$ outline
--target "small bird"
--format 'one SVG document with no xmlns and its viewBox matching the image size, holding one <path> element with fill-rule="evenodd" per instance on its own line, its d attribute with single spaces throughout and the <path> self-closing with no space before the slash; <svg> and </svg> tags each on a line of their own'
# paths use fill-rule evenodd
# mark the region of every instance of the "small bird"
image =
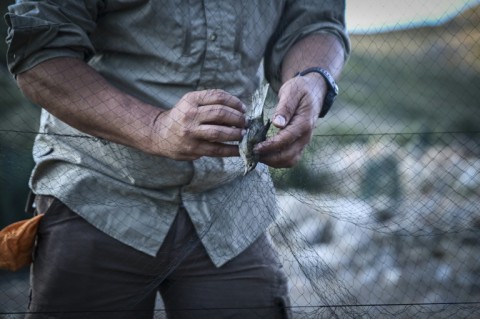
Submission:
<svg viewBox="0 0 480 319">
<path fill-rule="evenodd" d="M 255 168 L 259 160 L 258 154 L 255 154 L 253 150 L 255 145 L 265 140 L 266 136 L 271 124 L 269 119 L 265 125 L 263 118 L 263 111 L 269 87 L 268 83 L 259 88 L 252 96 L 252 105 L 250 110 L 247 115 L 248 124 L 247 125 L 246 133 L 241 140 L 239 144 L 239 152 L 245 166 L 244 176 Z"/>
</svg>

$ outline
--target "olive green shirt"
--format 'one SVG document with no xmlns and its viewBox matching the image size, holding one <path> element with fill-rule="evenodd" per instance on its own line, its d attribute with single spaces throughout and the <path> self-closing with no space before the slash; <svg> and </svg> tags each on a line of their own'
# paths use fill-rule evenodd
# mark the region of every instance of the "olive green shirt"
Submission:
<svg viewBox="0 0 480 319">
<path fill-rule="evenodd" d="M 347 54 L 349 49 L 344 20 L 344 1 L 292 0 L 247 1 L 227 0 L 169 0 L 165 1 L 141 0 L 51 0 L 47 1 L 19 1 L 10 7 L 5 19 L 9 25 L 7 63 L 13 75 L 25 71 L 46 60 L 58 57 L 72 57 L 84 59 L 114 86 L 150 104 L 170 110 L 186 92 L 217 87 L 239 97 L 247 103 L 258 84 L 263 71 L 275 90 L 279 88 L 281 62 L 289 48 L 300 38 L 316 32 L 331 32 L 341 39 Z M 236 256 L 256 239 L 276 217 L 277 211 L 274 188 L 266 165 L 259 164 L 255 170 L 243 177 L 243 164 L 239 158 L 217 158 L 203 157 L 194 161 L 179 161 L 147 154 L 135 149 L 90 136 L 71 127 L 43 110 L 39 131 L 34 144 L 33 155 L 36 164 L 29 183 L 34 193 L 55 196 L 97 228 L 124 243 L 153 256 L 157 253 L 180 205 L 185 207 L 212 261 L 219 266 Z"/>
</svg>

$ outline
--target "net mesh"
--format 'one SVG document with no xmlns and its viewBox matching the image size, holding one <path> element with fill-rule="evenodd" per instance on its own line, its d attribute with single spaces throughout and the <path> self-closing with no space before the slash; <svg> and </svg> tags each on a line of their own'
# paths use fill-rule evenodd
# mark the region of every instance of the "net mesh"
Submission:
<svg viewBox="0 0 480 319">
<path fill-rule="evenodd" d="M 352 53 L 339 81 L 341 94 L 327 117 L 320 121 L 312 140 L 299 163 L 291 169 L 271 169 L 281 214 L 268 230 L 278 250 L 290 283 L 291 308 L 295 318 L 477 318 L 480 314 L 480 75 L 480 6 L 471 6 L 444 22 L 429 26 L 409 26 L 383 32 L 356 32 L 351 34 Z M 0 74 L 0 227 L 27 217 L 22 213 L 28 190 L 27 182 L 33 165 L 31 150 L 34 137 L 38 133 L 39 109 L 24 98 L 8 73 L 3 60 Z M 0 318 L 21 318 L 25 313 L 29 297 L 28 268 L 15 273 L 0 272 Z M 162 302 L 158 297 L 155 318 L 165 318 Z"/>
</svg>

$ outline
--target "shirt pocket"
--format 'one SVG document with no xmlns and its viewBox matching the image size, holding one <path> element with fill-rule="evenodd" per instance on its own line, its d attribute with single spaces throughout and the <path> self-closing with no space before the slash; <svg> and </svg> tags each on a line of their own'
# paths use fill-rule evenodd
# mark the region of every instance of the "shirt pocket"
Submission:
<svg viewBox="0 0 480 319">
<path fill-rule="evenodd" d="M 254 1 L 250 2 L 241 2 L 243 12 L 238 16 L 236 28 L 235 50 L 240 56 L 243 67 L 255 65 L 263 58 L 268 42 L 277 25 L 283 9 L 283 1 Z"/>
<path fill-rule="evenodd" d="M 157 21 L 161 21 L 160 26 L 163 30 L 162 35 L 162 39 L 166 46 L 171 48 L 172 52 L 171 53 L 183 56 L 191 56 L 192 34 L 192 19 L 194 19 L 192 12 L 193 9 L 187 0 L 177 0 L 175 1 L 167 1 L 157 2 L 157 6 L 153 11 L 155 16 L 154 17 Z"/>
<path fill-rule="evenodd" d="M 101 48 L 110 49 L 114 51 L 131 50 L 141 50 L 143 54 L 157 55 L 159 51 L 169 60 L 175 61 L 182 56 L 187 56 L 191 54 L 192 32 L 192 9 L 188 0 L 170 0 L 164 1 L 142 0 L 110 0 L 101 19 L 101 30 L 97 30 L 97 45 Z M 130 48 L 125 48 L 124 43 L 129 43 Z M 118 46 L 113 41 L 123 44 Z"/>
</svg>

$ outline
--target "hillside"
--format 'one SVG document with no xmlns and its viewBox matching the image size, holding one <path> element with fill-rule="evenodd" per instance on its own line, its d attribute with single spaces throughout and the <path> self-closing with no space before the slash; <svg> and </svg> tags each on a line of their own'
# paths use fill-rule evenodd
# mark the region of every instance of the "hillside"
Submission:
<svg viewBox="0 0 480 319">
<path fill-rule="evenodd" d="M 464 12 L 448 22 L 438 26 L 432 27 L 423 27 L 398 31 L 377 34 L 357 35 L 351 36 L 353 46 L 358 54 L 362 53 L 377 57 L 400 57 L 405 61 L 410 61 L 430 59 L 440 62 L 446 62 L 449 67 L 459 67 L 471 70 L 471 71 L 480 72 L 480 5 Z"/>
<path fill-rule="evenodd" d="M 343 89 L 342 101 L 350 114 L 338 114 L 357 119 L 357 133 L 371 133 L 433 131 L 441 132 L 458 131 L 471 133 L 478 130 L 480 119 L 480 91 L 478 87 L 480 80 L 480 5 L 465 12 L 443 25 L 376 34 L 352 35 L 352 54 L 340 83 Z"/>
</svg>

